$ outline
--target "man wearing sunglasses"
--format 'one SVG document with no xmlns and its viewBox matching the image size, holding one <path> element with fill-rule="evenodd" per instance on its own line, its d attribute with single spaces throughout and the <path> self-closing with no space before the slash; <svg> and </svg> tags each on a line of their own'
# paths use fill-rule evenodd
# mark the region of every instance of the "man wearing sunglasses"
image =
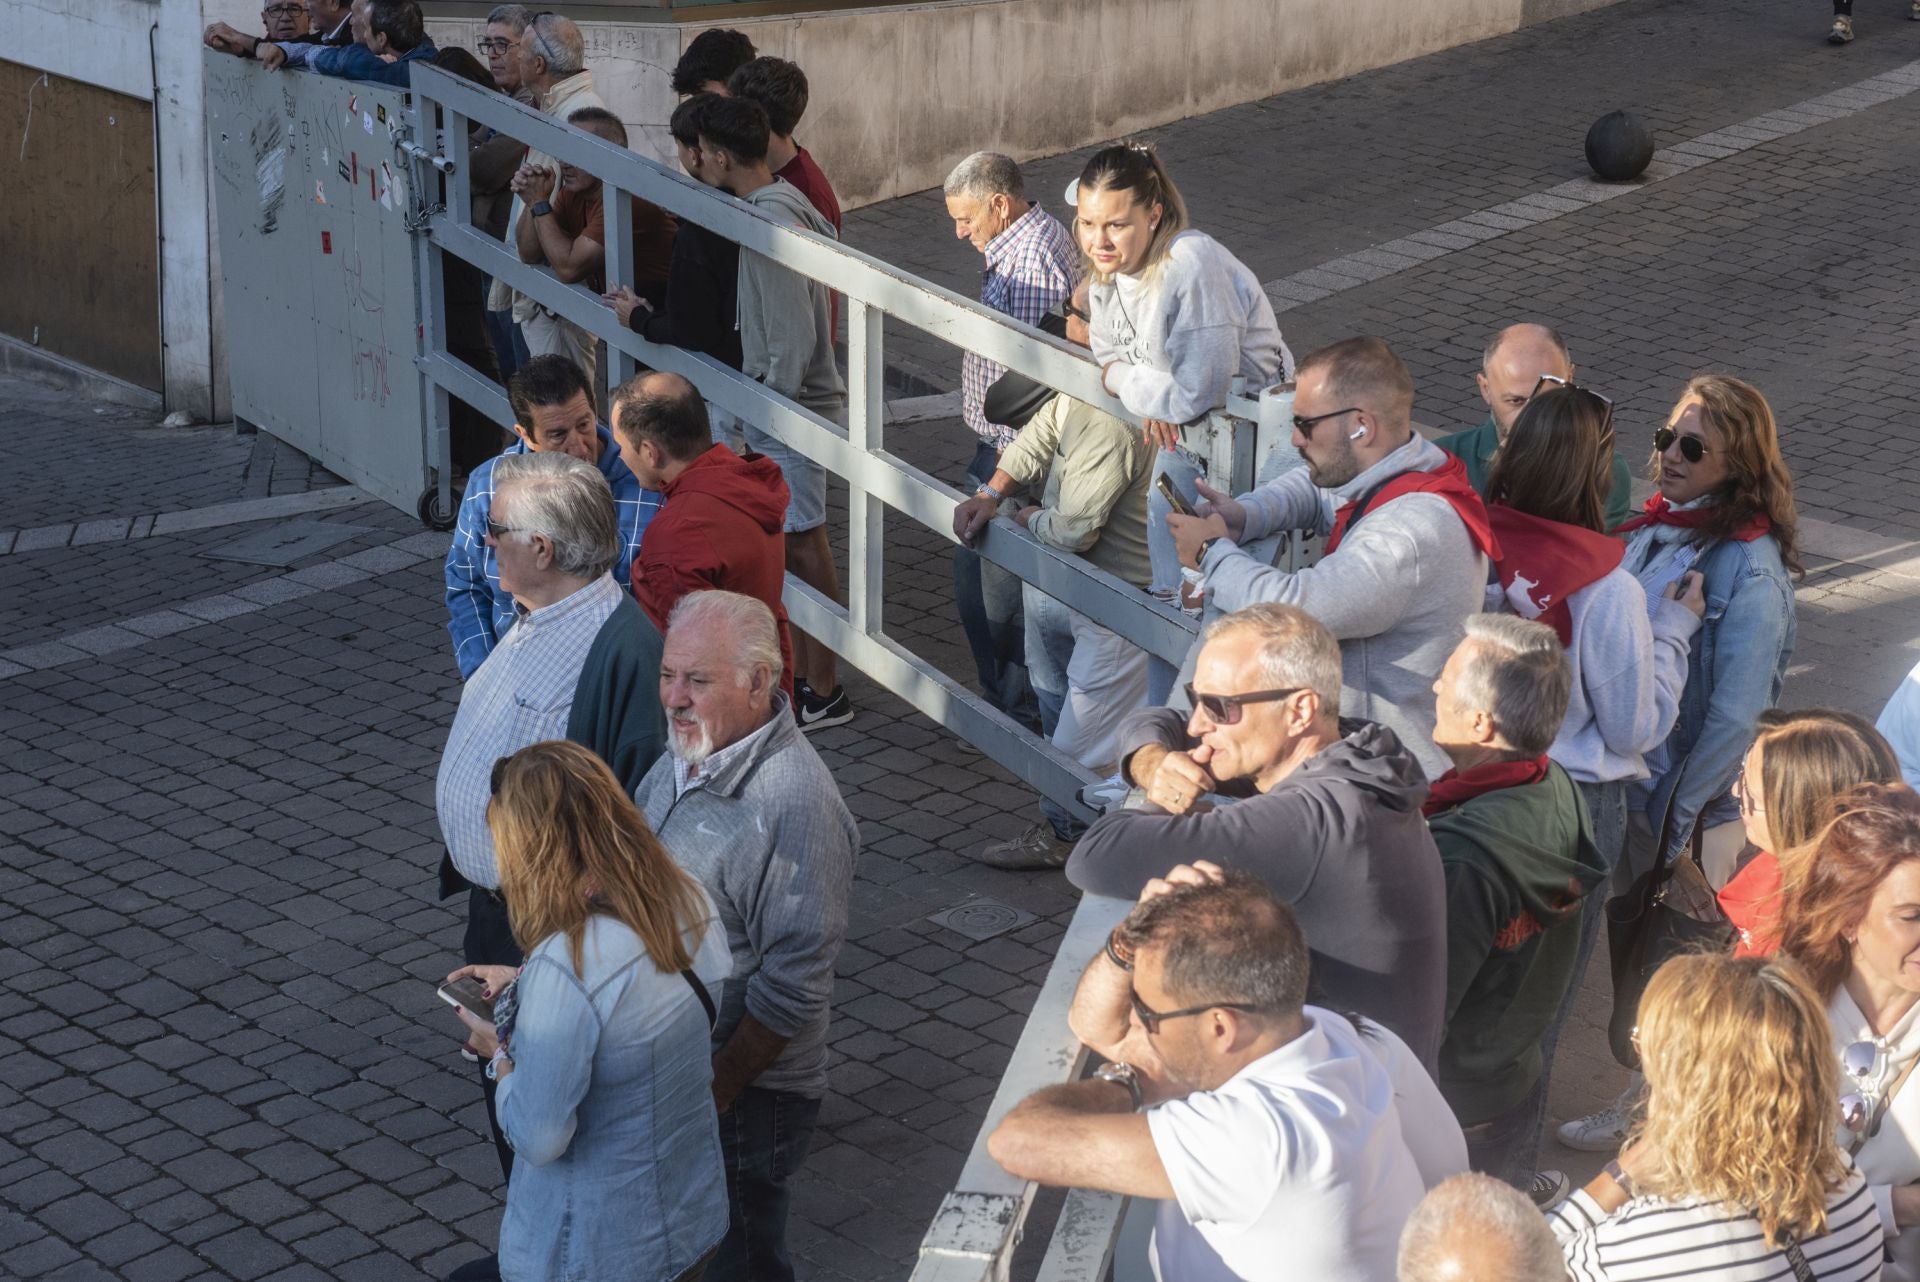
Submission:
<svg viewBox="0 0 1920 1282">
<path fill-rule="evenodd" d="M 1070 882 L 1089 893 L 1132 899 L 1181 852 L 1196 852 L 1259 878 L 1298 916 L 1312 946 L 1315 1000 L 1377 1020 L 1403 1037 L 1425 1065 L 1433 1065 L 1442 1039 L 1446 963 L 1445 894 L 1439 856 L 1420 810 L 1429 790 L 1418 763 L 1385 726 L 1338 717 L 1342 664 L 1340 647 L 1325 627 L 1298 608 L 1268 602 L 1217 620 L 1206 630 L 1188 693 L 1194 709 L 1189 718 L 1165 707 L 1141 711 L 1121 727 L 1121 771 L 1146 794 L 1146 807 L 1108 813 L 1083 834 L 1065 868 Z M 1228 793 L 1245 799 L 1215 806 L 1208 797 Z"/>
<path fill-rule="evenodd" d="M 1477 427 L 1439 438 L 1435 443 L 1462 461 L 1475 491 L 1485 497 L 1495 458 L 1521 411 L 1543 384 L 1566 386 L 1573 382 L 1575 368 L 1560 333 L 1545 325 L 1522 322 L 1502 329 L 1488 342 L 1475 383 L 1490 412 L 1486 421 Z M 1612 529 L 1630 515 L 1632 478 L 1625 460 L 1616 453 L 1613 458 L 1612 484 L 1607 503 L 1607 528 Z"/>
<path fill-rule="evenodd" d="M 1069 1018 L 1076 1035 L 1108 1061 L 1090 1079 L 1043 1089 L 1014 1108 L 989 1138 L 989 1153 L 1013 1174 L 1050 1185 L 1097 1189 L 1160 1200 L 1150 1249 L 1156 1276 L 1181 1282 L 1220 1282 L 1281 1277 L 1350 1282 L 1392 1278 L 1399 1233 L 1426 1189 L 1466 1167 L 1462 1136 L 1432 1082 L 1392 1033 L 1307 1003 L 1309 962 L 1306 943 L 1291 911 L 1255 878 L 1202 863 L 1173 868 L 1143 889 L 1138 905 L 1084 972 Z"/>
<path fill-rule="evenodd" d="M 1387 343 L 1375 337 L 1355 337 L 1319 350 L 1298 363 L 1292 443 L 1306 463 L 1236 499 L 1201 485 L 1203 515 L 1167 518 L 1183 564 L 1200 569 L 1215 608 L 1227 613 L 1261 601 L 1300 607 L 1325 624 L 1340 642 L 1344 669 L 1339 711 L 1389 728 L 1431 777 L 1447 769 L 1447 759 L 1432 742 L 1433 682 L 1462 634 L 1465 617 L 1483 610 L 1489 558 L 1499 550 L 1485 510 L 1460 461 L 1412 432 L 1412 375 Z M 1319 564 L 1296 572 L 1279 569 L 1245 552 L 1240 545 L 1291 530 L 1302 530 L 1326 540 Z"/>
</svg>

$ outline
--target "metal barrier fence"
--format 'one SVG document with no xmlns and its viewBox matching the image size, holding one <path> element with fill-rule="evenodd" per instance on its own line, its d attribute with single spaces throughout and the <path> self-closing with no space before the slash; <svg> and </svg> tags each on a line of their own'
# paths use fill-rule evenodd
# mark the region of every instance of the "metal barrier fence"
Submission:
<svg viewBox="0 0 1920 1282">
<path fill-rule="evenodd" d="M 644 158 L 433 68 L 415 64 L 412 83 L 417 139 L 432 145 L 411 147 L 427 191 L 437 169 L 442 198 L 427 214 L 417 248 L 427 420 L 442 459 L 453 395 L 505 424 L 512 416 L 498 387 L 446 352 L 442 255 L 455 254 L 604 341 L 613 357 L 610 381 L 623 380 L 638 364 L 687 376 L 710 402 L 820 462 L 849 486 L 850 567 L 845 608 L 789 576 L 784 597 L 793 622 L 899 697 L 981 749 L 1052 799 L 1085 815 L 1076 791 L 1091 775 L 886 633 L 882 509 L 892 509 L 949 539 L 952 511 L 962 495 L 886 449 L 882 317 L 891 317 L 1137 423 L 1102 387 L 1098 368 L 1083 351 L 843 245 L 775 222 L 757 210 Z M 602 179 L 608 286 L 632 282 L 630 195 L 636 195 L 834 289 L 847 300 L 849 423 L 843 429 L 702 354 L 647 343 L 583 288 L 571 287 L 472 226 L 466 157 L 469 121 L 498 130 Z M 1008 1109 L 1036 1088 L 1080 1076 L 1087 1053 L 1067 1028 L 1067 1011 L 1080 971 L 1128 905 L 1087 896 L 1076 910 L 967 1163 L 924 1240 L 915 1282 L 980 1282 L 1006 1278 L 1036 1187 L 1005 1172 L 985 1153 L 984 1138 Z M 981 555 L 1164 660 L 1179 665 L 1195 637 L 1195 621 L 1082 560 L 1049 549 L 1004 517 L 994 522 L 978 545 Z M 1071 1193 L 1040 1270 L 1047 1282 L 1104 1277 L 1124 1200 L 1103 1195 Z M 1253 483 L 1256 406 L 1238 398 L 1200 434 L 1215 482 L 1244 490 Z"/>
</svg>

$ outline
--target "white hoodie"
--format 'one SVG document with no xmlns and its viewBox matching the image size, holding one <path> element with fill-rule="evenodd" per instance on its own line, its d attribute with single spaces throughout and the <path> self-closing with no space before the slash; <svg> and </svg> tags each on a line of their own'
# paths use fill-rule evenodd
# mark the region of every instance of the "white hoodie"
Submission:
<svg viewBox="0 0 1920 1282">
<path fill-rule="evenodd" d="M 1918 1068 L 1896 1093 L 1876 1135 L 1866 1139 L 1853 1159 L 1866 1179 L 1879 1213 L 1890 1256 L 1882 1275 L 1887 1282 L 1920 1282 L 1920 1228 L 1897 1229 L 1892 1213 L 1893 1186 L 1920 1181 L 1920 1072 Z M 1878 1042 L 1886 1051 L 1875 1079 L 1864 1084 L 1870 1092 L 1883 1092 L 1920 1053 L 1920 1003 L 1910 1010 L 1884 1038 L 1878 1037 L 1843 985 L 1829 1001 L 1828 1011 L 1835 1054 L 1841 1056 L 1848 1045 L 1863 1041 Z M 1842 1071 L 1840 1090 L 1845 1095 L 1856 1086 Z M 1846 1148 L 1855 1139 L 1853 1133 L 1840 1129 L 1839 1142 Z"/>
</svg>

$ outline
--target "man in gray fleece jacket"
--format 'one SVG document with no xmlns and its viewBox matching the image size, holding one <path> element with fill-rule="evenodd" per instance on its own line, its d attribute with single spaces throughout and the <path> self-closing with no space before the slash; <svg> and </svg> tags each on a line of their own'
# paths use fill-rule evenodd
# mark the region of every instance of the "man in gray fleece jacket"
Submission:
<svg viewBox="0 0 1920 1282">
<path fill-rule="evenodd" d="M 745 375 L 832 422 L 845 424 L 847 391 L 834 357 L 830 291 L 823 285 L 752 250 L 741 249 L 737 280 L 737 319 Z M 753 101 L 717 96 L 704 97 L 695 122 L 702 156 L 699 176 L 790 227 L 836 238 L 835 229 L 798 188 L 774 175 L 767 162 L 769 131 L 766 113 Z M 826 529 L 826 473 L 821 464 L 750 424 L 746 429 L 747 445 L 778 463 L 790 491 L 784 527 L 787 570 L 837 603 L 842 597 Z M 840 688 L 834 652 L 796 628 L 792 630 L 795 699 L 802 728 L 812 731 L 852 720 L 852 706 Z"/>
<path fill-rule="evenodd" d="M 837 954 L 844 939 L 858 830 L 824 764 L 800 731 L 779 688 L 780 652 L 773 616 L 762 602 L 740 594 L 708 590 L 685 595 L 672 611 L 661 664 L 660 692 L 668 716 L 670 756 L 661 758 L 636 790 L 636 802 L 673 858 L 708 889 L 719 911 L 733 957 L 733 973 L 720 994 L 713 1036 L 714 1091 L 733 1218 L 711 1267 L 713 1277 L 785 1282 L 793 1277 L 784 1239 L 790 1177 L 804 1159 L 826 1084 L 826 1039 Z"/>
<path fill-rule="evenodd" d="M 1337 716 L 1342 661 L 1338 645 L 1328 630 L 1298 608 L 1264 603 L 1215 621 L 1205 633 L 1189 692 L 1196 706 L 1190 719 L 1164 707 L 1137 713 L 1121 730 L 1122 771 L 1147 796 L 1144 808 L 1110 812 L 1080 838 L 1065 868 L 1069 881 L 1086 892 L 1127 899 L 1177 863 L 1202 858 L 1258 876 L 1295 911 L 1311 952 L 1312 1001 L 1336 1010 L 1364 1014 L 1399 1033 L 1431 1072 L 1442 1041 L 1447 958 L 1445 885 L 1439 855 L 1421 810 L 1429 789 L 1418 765 L 1388 728 Z"/>
<path fill-rule="evenodd" d="M 1379 338 L 1350 338 L 1313 353 L 1299 363 L 1292 443 L 1307 463 L 1234 500 L 1203 486 L 1210 514 L 1169 517 L 1183 563 L 1201 570 L 1214 607 L 1225 614 L 1259 601 L 1297 605 L 1326 625 L 1340 642 L 1344 668 L 1340 712 L 1387 726 L 1434 778 L 1450 766 L 1433 740 L 1435 680 L 1464 633 L 1464 619 L 1483 610 L 1490 552 L 1497 548 L 1482 504 L 1458 459 L 1412 433 L 1413 380 L 1398 356 Z M 1240 544 L 1294 528 L 1326 537 L 1326 553 L 1316 565 L 1290 574 L 1242 551 Z"/>
</svg>

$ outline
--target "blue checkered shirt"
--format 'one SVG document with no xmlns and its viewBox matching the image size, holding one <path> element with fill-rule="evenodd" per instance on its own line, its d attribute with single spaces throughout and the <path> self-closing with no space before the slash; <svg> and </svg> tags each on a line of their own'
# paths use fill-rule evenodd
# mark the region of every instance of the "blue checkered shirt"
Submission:
<svg viewBox="0 0 1920 1282">
<path fill-rule="evenodd" d="M 484 543 L 494 494 L 493 473 L 495 459 L 490 459 L 474 469 L 468 479 L 444 569 L 445 595 L 449 616 L 447 625 L 463 680 L 471 677 L 513 623 L 516 616 L 512 596 L 500 587 L 495 552 Z M 619 449 L 605 425 L 597 428 L 601 444 L 598 467 L 608 481 L 614 500 L 623 546 L 611 570 L 616 582 L 629 590 L 629 566 L 639 550 L 644 532 L 663 500 L 659 493 L 643 489 L 621 458 Z M 525 441 L 516 441 L 504 454 L 527 453 Z"/>
<path fill-rule="evenodd" d="M 486 816 L 492 768 L 496 760 L 532 743 L 564 739 L 574 696 L 590 648 L 625 590 L 609 575 L 605 575 L 550 606 L 523 614 L 465 684 L 436 778 L 436 809 L 444 840 L 455 868 L 476 887 L 498 888 L 499 880 Z"/>
<path fill-rule="evenodd" d="M 1036 203 L 986 245 L 980 297 L 986 306 L 1033 326 L 1070 296 L 1080 274 L 1080 254 L 1066 228 Z M 962 372 L 962 411 L 967 426 L 998 451 L 1004 449 L 1018 435 L 1017 429 L 987 422 L 982 409 L 987 389 L 1004 373 L 1004 367 L 971 352 L 964 356 Z"/>
</svg>

